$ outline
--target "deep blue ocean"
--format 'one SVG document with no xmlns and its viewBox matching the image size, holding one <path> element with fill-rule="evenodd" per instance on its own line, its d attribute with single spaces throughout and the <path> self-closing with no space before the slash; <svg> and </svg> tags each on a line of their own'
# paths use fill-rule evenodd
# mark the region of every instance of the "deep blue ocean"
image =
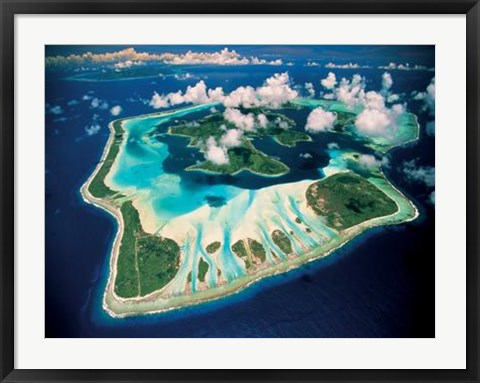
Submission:
<svg viewBox="0 0 480 383">
<path fill-rule="evenodd" d="M 422 184 L 408 181 L 400 170 L 402 162 L 417 159 L 422 165 L 435 166 L 434 137 L 425 134 L 426 115 L 420 111 L 421 103 L 408 100 L 408 110 L 418 114 L 421 130 L 420 141 L 389 152 L 390 166 L 384 170 L 390 180 L 410 198 L 420 210 L 420 217 L 414 222 L 393 227 L 372 229 L 327 258 L 310 263 L 288 273 L 264 279 L 240 293 L 211 302 L 167 313 L 113 320 L 102 308 L 102 295 L 107 282 L 110 251 L 117 226 L 112 217 L 82 200 L 79 190 L 99 161 L 109 133 L 107 126 L 112 117 L 108 109 L 91 109 L 92 96 L 123 108 L 122 117 L 154 112 L 142 99 L 150 99 L 154 91 L 166 93 L 193 85 L 202 77 L 209 87 L 222 86 L 227 92 L 241 85 L 259 85 L 273 73 L 287 70 L 295 83 L 313 82 L 319 90 L 319 82 L 329 71 L 326 67 L 278 66 L 185 67 L 181 69 L 194 75 L 190 80 L 178 80 L 173 77 L 136 79 L 119 81 L 71 81 L 62 71 L 46 70 L 46 109 L 60 104 L 63 114 L 46 113 L 46 150 L 45 189 L 46 217 L 45 274 L 46 279 L 45 316 L 45 337 L 431 337 L 435 336 L 434 297 L 435 244 L 434 239 L 435 209 L 428 201 L 431 190 Z M 414 90 L 425 90 L 434 74 L 426 71 L 392 71 L 394 93 L 409 93 Z M 337 77 L 351 77 L 355 72 L 365 75 L 368 89 L 380 89 L 382 69 L 335 70 Z M 84 128 L 97 123 L 102 127 L 98 134 L 88 135 Z M 327 155 L 319 148 L 318 156 Z"/>
</svg>

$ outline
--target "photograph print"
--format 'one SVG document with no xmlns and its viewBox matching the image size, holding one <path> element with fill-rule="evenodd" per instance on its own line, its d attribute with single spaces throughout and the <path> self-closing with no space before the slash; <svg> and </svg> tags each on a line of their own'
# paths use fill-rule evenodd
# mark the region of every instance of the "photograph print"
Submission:
<svg viewBox="0 0 480 383">
<path fill-rule="evenodd" d="M 435 338 L 435 47 L 431 45 L 87 45 L 46 45 L 45 54 L 45 338 L 133 337 L 149 338 Z"/>
</svg>

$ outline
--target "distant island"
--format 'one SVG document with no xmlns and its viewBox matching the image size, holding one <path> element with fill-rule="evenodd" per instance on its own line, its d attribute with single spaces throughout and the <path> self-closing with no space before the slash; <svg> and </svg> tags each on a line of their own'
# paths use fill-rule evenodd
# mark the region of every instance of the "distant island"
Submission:
<svg viewBox="0 0 480 383">
<path fill-rule="evenodd" d="M 160 158 L 168 158 L 168 145 L 153 141 L 160 130 L 165 135 L 186 137 L 193 154 L 205 153 L 209 139 L 217 142 L 235 127 L 222 112 L 216 111 L 214 103 L 116 120 L 110 123 L 110 135 L 99 164 L 81 189 L 83 199 L 113 214 L 118 222 L 118 230 L 112 250 L 109 279 L 104 296 L 104 308 L 111 315 L 116 317 L 161 312 L 214 299 L 237 292 L 260 279 L 290 270 L 308 262 L 328 255 L 355 237 L 372 227 L 403 223 L 416 218 L 419 213 L 411 201 L 387 180 L 379 163 L 365 169 L 361 162 L 362 154 L 354 150 L 338 150 L 327 167 L 320 170 L 317 178 L 284 183 L 253 190 L 229 187 L 225 203 L 207 203 L 186 212 L 172 214 L 167 220 L 154 209 L 162 198 L 172 198 L 158 184 L 167 185 L 182 193 L 182 185 L 178 178 L 160 169 L 152 179 L 155 191 L 140 191 L 116 181 L 115 174 L 137 164 L 126 157 L 131 141 L 146 140 L 142 145 L 158 149 Z M 250 131 L 245 129 L 234 146 L 225 148 L 226 162 L 220 164 L 207 160 L 189 164 L 185 170 L 208 174 L 234 176 L 244 170 L 260 177 L 277 177 L 287 174 L 292 170 L 280 160 L 255 148 L 255 139 L 270 139 L 283 148 L 293 148 L 300 142 L 312 142 L 311 134 L 296 129 L 296 122 L 281 109 L 253 108 L 246 110 L 260 126 Z M 404 113 L 397 135 L 389 140 L 356 136 L 351 127 L 358 111 L 344 109 L 340 103 L 328 100 L 298 99 L 291 103 L 292 108 L 309 110 L 319 106 L 336 113 L 336 121 L 329 133 L 345 135 L 380 153 L 418 139 L 419 126 L 414 115 Z M 204 115 L 192 120 L 189 116 L 198 112 Z M 152 172 L 157 171 L 152 161 Z"/>
<path fill-rule="evenodd" d="M 294 130 L 295 122 L 283 115 L 260 109 L 250 109 L 247 111 L 256 117 L 260 115 L 264 116 L 266 122 L 264 126 L 254 131 L 244 133 L 241 138 L 241 145 L 228 150 L 228 164 L 220 165 L 207 161 L 190 166 L 187 170 L 196 170 L 224 174 L 235 174 L 243 170 L 266 176 L 276 176 L 286 174 L 289 170 L 288 166 L 255 148 L 250 139 L 256 137 L 272 137 L 278 144 L 293 148 L 299 141 L 311 141 L 311 137 L 305 133 Z M 201 149 L 209 137 L 219 138 L 227 131 L 236 127 L 224 117 L 222 113 L 216 112 L 205 117 L 194 123 L 186 123 L 169 128 L 168 134 L 190 137 L 189 145 Z"/>
</svg>

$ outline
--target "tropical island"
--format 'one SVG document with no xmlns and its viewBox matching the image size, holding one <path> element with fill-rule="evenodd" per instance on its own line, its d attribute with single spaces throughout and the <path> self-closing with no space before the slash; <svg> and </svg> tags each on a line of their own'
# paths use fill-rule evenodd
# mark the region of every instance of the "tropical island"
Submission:
<svg viewBox="0 0 480 383">
<path fill-rule="evenodd" d="M 186 170 L 193 170 L 224 174 L 235 174 L 243 170 L 266 176 L 278 176 L 289 172 L 288 166 L 255 148 L 250 139 L 257 137 L 272 137 L 278 144 L 289 147 L 294 147 L 299 141 L 311 141 L 311 137 L 305 133 L 294 130 L 296 123 L 284 115 L 256 108 L 248 111 L 253 117 L 253 121 L 258 120 L 259 116 L 263 117 L 264 123 L 255 130 L 245 130 L 239 139 L 241 144 L 227 150 L 228 164 L 217 164 L 207 161 L 190 166 Z M 168 128 L 168 134 L 189 137 L 189 146 L 196 147 L 203 150 L 207 141 L 212 137 L 218 141 L 225 132 L 235 129 L 235 125 L 228 121 L 222 113 L 216 112 L 192 123 L 188 122 Z"/>
<path fill-rule="evenodd" d="M 192 156 L 200 153 L 205 155 L 205 161 L 188 164 L 187 171 L 234 176 L 243 170 L 259 177 L 277 177 L 291 172 L 288 165 L 257 148 L 254 143 L 259 139 L 272 139 L 279 147 L 294 148 L 300 142 L 313 142 L 310 133 L 300 131 L 295 121 L 282 109 L 250 108 L 241 114 L 251 113 L 256 128 L 243 130 L 235 146 L 224 145 L 225 163 L 215 163 L 207 158 L 208 141 L 218 145 L 229 131 L 237 127 L 222 113 L 213 109 L 218 103 L 208 103 L 157 113 L 116 120 L 110 123 L 110 136 L 100 161 L 81 190 L 84 199 L 114 215 L 118 222 L 118 230 L 112 249 L 109 278 L 104 295 L 104 308 L 111 316 L 118 317 L 162 312 L 207 301 L 240 291 L 259 279 L 287 271 L 329 254 L 372 227 L 403 223 L 417 218 L 418 212 L 413 203 L 387 180 L 379 162 L 365 169 L 362 159 L 365 154 L 350 150 L 332 151 L 330 164 L 320 169 L 316 178 L 276 184 L 254 190 L 228 185 L 206 185 L 185 190 L 178 176 L 165 171 L 161 163 L 169 156 L 168 145 L 156 140 L 158 134 L 187 137 Z M 359 111 L 344 110 L 340 103 L 326 100 L 298 99 L 291 103 L 299 110 L 309 110 L 321 106 L 336 113 L 336 121 L 329 133 L 348 135 L 380 153 L 418 139 L 418 124 L 415 117 L 405 112 L 397 136 L 387 139 L 356 137 L 351 127 Z M 191 196 L 179 200 L 178 213 L 170 203 L 172 195 Z M 222 199 L 225 203 L 205 203 L 205 196 Z M 132 182 L 146 182 L 145 178 L 152 179 L 148 185 L 132 186 Z M 202 112 L 204 116 L 191 120 L 188 116 Z M 215 190 L 214 197 L 205 192 Z"/>
</svg>

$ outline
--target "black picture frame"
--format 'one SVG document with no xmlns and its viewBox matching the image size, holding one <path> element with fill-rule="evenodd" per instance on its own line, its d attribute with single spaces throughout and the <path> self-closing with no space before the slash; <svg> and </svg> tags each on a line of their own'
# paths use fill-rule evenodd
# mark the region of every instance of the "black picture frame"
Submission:
<svg viewBox="0 0 480 383">
<path fill-rule="evenodd" d="M 228 1 L 158 0 L 97 0 L 93 1 L 85 0 L 70 1 L 64 0 L 0 0 L 1 25 L 0 98 L 1 131 L 0 144 L 0 240 L 1 244 L 0 309 L 0 378 L 2 382 L 49 382 L 72 381 L 81 382 L 120 381 L 124 382 L 211 381 L 339 381 L 347 382 L 362 381 L 417 382 L 421 381 L 444 382 L 479 382 L 479 324 L 478 279 L 479 275 L 478 250 L 478 194 L 480 145 L 478 132 L 479 124 L 480 87 L 479 83 L 480 5 L 478 0 L 422 0 L 370 0 L 366 1 L 342 0 L 282 0 L 278 1 L 260 0 Z M 465 370 L 232 370 L 23 370 L 14 368 L 14 267 L 15 247 L 14 224 L 15 220 L 14 105 L 14 17 L 18 14 L 180 14 L 187 12 L 191 14 L 455 14 L 465 14 L 467 21 L 467 85 L 467 140 L 466 144 L 467 166 L 467 319 L 467 358 Z"/>
</svg>

